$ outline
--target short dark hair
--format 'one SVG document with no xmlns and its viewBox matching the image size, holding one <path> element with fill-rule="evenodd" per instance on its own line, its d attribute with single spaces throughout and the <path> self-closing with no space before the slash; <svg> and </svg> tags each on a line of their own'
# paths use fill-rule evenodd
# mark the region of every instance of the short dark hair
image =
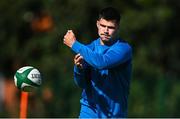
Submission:
<svg viewBox="0 0 180 119">
<path fill-rule="evenodd" d="M 114 8 L 112 7 L 105 7 L 107 8 L 103 8 L 99 13 L 99 19 L 104 18 L 102 19 L 109 20 L 116 20 L 117 24 L 118 22 L 119 24 L 121 17 L 120 13 Z"/>
</svg>

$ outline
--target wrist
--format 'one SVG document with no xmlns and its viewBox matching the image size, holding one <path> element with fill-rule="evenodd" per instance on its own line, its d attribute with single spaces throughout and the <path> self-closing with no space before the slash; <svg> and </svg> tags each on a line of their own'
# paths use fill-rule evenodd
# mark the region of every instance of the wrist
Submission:
<svg viewBox="0 0 180 119">
<path fill-rule="evenodd" d="M 76 40 L 73 40 L 70 46 L 71 49 Z"/>
</svg>

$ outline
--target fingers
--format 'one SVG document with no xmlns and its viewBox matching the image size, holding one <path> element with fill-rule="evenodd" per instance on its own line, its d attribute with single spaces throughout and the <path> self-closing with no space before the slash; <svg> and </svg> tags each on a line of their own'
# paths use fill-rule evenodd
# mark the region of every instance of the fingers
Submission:
<svg viewBox="0 0 180 119">
<path fill-rule="evenodd" d="M 74 59 L 74 60 L 79 61 L 80 61 L 84 58 L 79 54 L 77 54 Z"/>
<path fill-rule="evenodd" d="M 82 64 L 83 60 L 82 56 L 78 57 L 75 61 L 75 64 L 80 65 L 78 64 Z"/>
<path fill-rule="evenodd" d="M 83 63 L 81 62 L 76 62 L 75 64 L 77 67 L 82 69 L 83 67 Z"/>
<path fill-rule="evenodd" d="M 65 35 L 66 36 L 70 34 L 74 34 L 72 30 L 68 30 Z"/>
<path fill-rule="evenodd" d="M 77 59 L 80 55 L 81 54 L 76 54 L 78 55 L 75 55 L 74 59 L 74 63 L 77 64 Z"/>
<path fill-rule="evenodd" d="M 83 61 L 83 57 L 79 54 L 77 54 L 74 59 L 74 63 L 77 67 L 82 68 L 83 67 L 82 63 Z"/>
<path fill-rule="evenodd" d="M 67 33 L 73 33 L 73 31 L 72 30 L 68 30 Z"/>
<path fill-rule="evenodd" d="M 84 58 L 78 53 L 79 54 L 75 55 L 75 59 L 74 57 L 75 60 L 80 60 Z"/>
<path fill-rule="evenodd" d="M 64 42 L 69 36 L 69 35 L 73 35 L 74 34 L 72 30 L 68 30 L 64 36 L 64 40 L 63 38 Z"/>
<path fill-rule="evenodd" d="M 83 58 L 84 57 L 80 56 L 76 58 L 74 58 L 74 63 L 78 65 L 80 63 L 82 63 L 83 59 Z"/>
<path fill-rule="evenodd" d="M 79 52 L 76 56 L 75 54 L 75 59 L 76 59 L 80 56 Z"/>
<path fill-rule="evenodd" d="M 65 45 L 69 46 L 71 48 L 74 43 L 76 40 L 76 38 L 72 30 L 68 30 L 64 36 L 64 37 L 63 41 Z"/>
</svg>

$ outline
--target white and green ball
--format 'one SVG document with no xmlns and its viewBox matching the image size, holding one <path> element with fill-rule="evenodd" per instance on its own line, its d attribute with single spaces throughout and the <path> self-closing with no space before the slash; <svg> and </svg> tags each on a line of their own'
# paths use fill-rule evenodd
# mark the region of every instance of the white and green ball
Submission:
<svg viewBox="0 0 180 119">
<path fill-rule="evenodd" d="M 26 66 L 24 67 L 23 67 L 17 70 L 14 76 L 14 81 L 17 88 L 23 91 L 27 92 L 31 92 L 38 88 L 41 84 L 42 80 L 41 82 L 41 75 L 39 71 L 37 71 L 39 70 L 31 66 Z"/>
</svg>

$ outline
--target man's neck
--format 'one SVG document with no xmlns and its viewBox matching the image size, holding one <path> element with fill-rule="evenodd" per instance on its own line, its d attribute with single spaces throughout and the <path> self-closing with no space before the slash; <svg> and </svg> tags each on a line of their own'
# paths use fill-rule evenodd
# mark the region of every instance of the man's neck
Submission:
<svg viewBox="0 0 180 119">
<path fill-rule="evenodd" d="M 114 39 L 110 39 L 109 41 L 102 41 L 100 38 L 100 44 L 103 45 L 110 46 L 114 44 L 117 40 L 117 38 L 112 38 Z"/>
</svg>

